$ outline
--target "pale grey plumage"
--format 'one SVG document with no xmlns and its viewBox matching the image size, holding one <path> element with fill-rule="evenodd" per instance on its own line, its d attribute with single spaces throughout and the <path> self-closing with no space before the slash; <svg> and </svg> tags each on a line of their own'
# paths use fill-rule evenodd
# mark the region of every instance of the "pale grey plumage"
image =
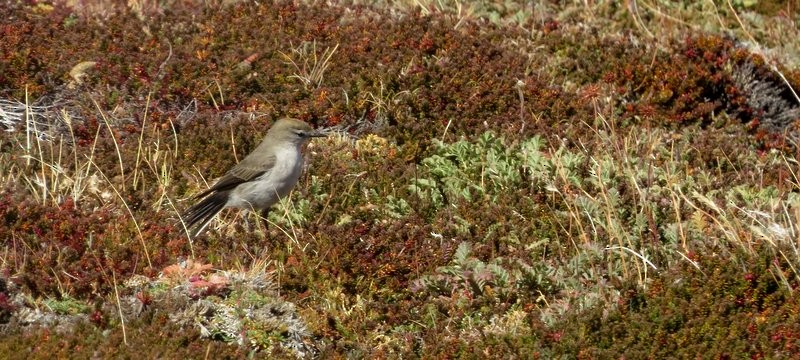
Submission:
<svg viewBox="0 0 800 360">
<path fill-rule="evenodd" d="M 196 196 L 195 199 L 205 198 L 187 210 L 182 217 L 187 229 L 197 226 L 195 235 L 200 233 L 214 216 L 224 208 L 237 208 L 255 210 L 262 210 L 264 218 L 270 207 L 288 194 L 297 182 L 302 171 L 303 160 L 302 149 L 313 137 L 325 136 L 303 121 L 290 118 L 285 118 L 277 121 L 269 130 L 260 144 L 239 163 L 232 168 L 209 189 Z"/>
</svg>

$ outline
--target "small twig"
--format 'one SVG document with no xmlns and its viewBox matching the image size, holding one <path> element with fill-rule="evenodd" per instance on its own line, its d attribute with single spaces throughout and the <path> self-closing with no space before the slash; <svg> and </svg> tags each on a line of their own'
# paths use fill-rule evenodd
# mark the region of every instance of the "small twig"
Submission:
<svg viewBox="0 0 800 360">
<path fill-rule="evenodd" d="M 631 249 L 627 247 L 623 246 L 614 246 L 612 247 L 606 247 L 606 250 L 625 250 L 631 253 L 635 256 L 642 260 L 643 262 L 651 267 L 655 270 L 657 270 L 657 268 L 655 265 L 642 255 Z"/>
<path fill-rule="evenodd" d="M 169 51 L 164 61 L 160 64 L 158 72 L 156 75 L 156 78 L 161 79 L 163 79 L 164 69 L 167 64 L 171 58 L 173 54 L 173 49 L 170 41 L 168 40 L 167 39 L 167 43 L 169 47 Z"/>
<path fill-rule="evenodd" d="M 127 341 L 127 337 L 124 318 L 121 306 L 121 303 L 118 291 L 118 288 L 114 271 L 112 271 L 112 278 L 114 286 L 115 296 L 117 305 L 118 313 L 120 317 L 121 326 L 123 335 L 123 341 L 125 345 L 129 345 Z"/>
<path fill-rule="evenodd" d="M 452 122 L 452 118 L 450 118 L 444 130 L 440 141 L 443 142 L 444 142 L 445 137 L 450 126 Z"/>
<path fill-rule="evenodd" d="M 90 158 L 89 159 L 90 163 L 96 168 L 122 202 L 132 219 L 138 234 L 140 242 L 143 248 L 149 267 L 152 268 L 152 264 L 149 256 L 149 252 L 145 243 L 143 234 L 134 214 L 132 210 L 127 203 L 122 195 L 96 163 Z"/>
<path fill-rule="evenodd" d="M 135 191 L 137 187 L 138 176 L 142 150 L 142 146 L 143 140 L 146 124 L 151 96 L 152 92 L 149 92 L 147 96 L 144 114 L 141 126 L 141 129 L 138 144 L 135 164 L 133 176 L 133 187 Z"/>
<path fill-rule="evenodd" d="M 114 144 L 118 159 L 121 173 L 122 183 L 122 189 L 124 193 L 125 189 L 125 176 L 124 165 L 119 145 L 109 121 L 105 114 L 100 107 L 96 100 L 92 97 L 92 101 L 95 106 L 100 114 L 102 119 L 108 130 Z"/>
</svg>

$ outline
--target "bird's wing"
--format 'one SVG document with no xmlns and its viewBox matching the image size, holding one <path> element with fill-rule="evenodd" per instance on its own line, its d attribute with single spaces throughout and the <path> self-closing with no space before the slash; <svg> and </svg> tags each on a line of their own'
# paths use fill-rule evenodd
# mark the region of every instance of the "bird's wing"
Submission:
<svg viewBox="0 0 800 360">
<path fill-rule="evenodd" d="M 276 160 L 275 156 L 270 156 L 265 158 L 261 158 L 257 161 L 253 158 L 247 157 L 241 162 L 235 166 L 230 170 L 210 188 L 194 198 L 201 198 L 213 192 L 228 190 L 233 188 L 240 184 L 251 181 L 272 170 Z"/>
</svg>

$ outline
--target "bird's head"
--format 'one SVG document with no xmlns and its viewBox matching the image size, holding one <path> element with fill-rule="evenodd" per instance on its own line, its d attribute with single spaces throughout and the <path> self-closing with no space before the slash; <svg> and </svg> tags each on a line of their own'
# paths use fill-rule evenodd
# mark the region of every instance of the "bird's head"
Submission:
<svg viewBox="0 0 800 360">
<path fill-rule="evenodd" d="M 280 141 L 287 141 L 300 146 L 305 144 L 315 137 L 324 137 L 328 135 L 316 130 L 315 130 L 307 123 L 297 119 L 291 118 L 281 118 L 269 129 L 268 136 Z"/>
</svg>

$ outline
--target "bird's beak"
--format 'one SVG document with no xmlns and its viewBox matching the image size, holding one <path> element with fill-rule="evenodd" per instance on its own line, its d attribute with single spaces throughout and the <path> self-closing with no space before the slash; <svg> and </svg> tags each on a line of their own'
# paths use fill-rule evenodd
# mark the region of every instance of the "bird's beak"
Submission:
<svg viewBox="0 0 800 360">
<path fill-rule="evenodd" d="M 325 137 L 329 136 L 327 134 L 317 130 L 313 130 L 315 131 L 308 132 L 307 135 L 309 137 Z"/>
</svg>

